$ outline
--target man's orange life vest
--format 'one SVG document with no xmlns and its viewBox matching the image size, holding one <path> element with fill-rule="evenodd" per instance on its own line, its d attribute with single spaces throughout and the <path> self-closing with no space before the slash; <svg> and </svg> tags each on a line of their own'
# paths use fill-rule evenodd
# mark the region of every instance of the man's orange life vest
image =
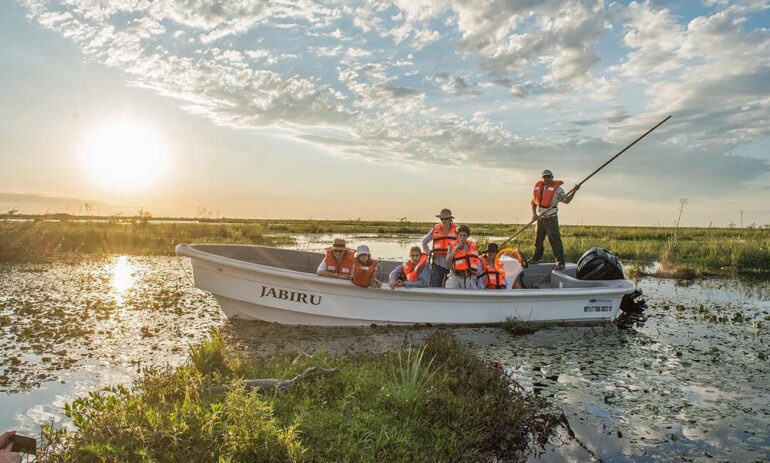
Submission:
<svg viewBox="0 0 770 463">
<path fill-rule="evenodd" d="M 342 261 L 339 265 L 337 260 L 333 254 L 333 248 L 327 248 L 325 259 L 327 271 L 335 272 L 336 274 L 349 276 L 353 267 L 355 259 L 355 250 L 350 249 L 346 249 Z"/>
<path fill-rule="evenodd" d="M 485 255 L 480 258 L 481 271 L 478 277 L 482 279 L 485 289 L 505 289 L 506 287 L 505 273 L 502 271 L 497 269 L 493 263 L 488 263 Z"/>
<path fill-rule="evenodd" d="M 457 242 L 457 231 L 454 222 L 451 226 L 449 232 L 445 233 L 442 230 L 442 223 L 434 225 L 432 232 L 433 246 L 433 253 L 437 255 L 446 255 L 453 244 Z"/>
<path fill-rule="evenodd" d="M 417 281 L 419 274 L 428 262 L 428 256 L 426 253 L 422 253 L 420 259 L 416 265 L 411 259 L 406 262 L 402 263 L 403 274 L 405 281 Z"/>
<path fill-rule="evenodd" d="M 475 275 L 478 271 L 479 259 L 477 245 L 475 241 L 469 239 L 465 242 L 468 244 L 469 249 L 458 250 L 454 256 L 452 264 L 452 269 L 455 273 L 468 272 Z M 449 251 L 454 250 L 454 248 L 460 243 L 454 243 Z"/>
<path fill-rule="evenodd" d="M 533 199 L 536 205 L 540 207 L 547 208 L 553 206 L 552 201 L 554 195 L 559 186 L 560 186 L 565 182 L 558 180 L 554 180 L 548 185 L 546 187 L 542 179 L 535 184 L 533 195 Z"/>
<path fill-rule="evenodd" d="M 378 261 L 370 258 L 369 263 L 363 264 L 356 258 L 354 265 L 355 269 L 353 278 L 352 280 L 354 284 L 364 287 L 368 287 L 374 275 Z"/>
</svg>

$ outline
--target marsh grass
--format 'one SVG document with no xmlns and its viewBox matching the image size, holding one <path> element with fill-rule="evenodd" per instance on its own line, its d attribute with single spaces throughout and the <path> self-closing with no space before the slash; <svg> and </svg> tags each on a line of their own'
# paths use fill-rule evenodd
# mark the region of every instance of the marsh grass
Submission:
<svg viewBox="0 0 770 463">
<path fill-rule="evenodd" d="M 217 329 L 212 329 L 209 333 L 208 338 L 199 343 L 194 345 L 188 344 L 188 357 L 190 362 L 197 372 L 203 375 L 209 375 L 213 373 L 225 374 L 231 372 L 226 362 L 225 342 L 221 333 Z"/>
<path fill-rule="evenodd" d="M 554 326 L 554 324 L 541 323 L 535 322 L 525 321 L 520 318 L 508 316 L 502 324 L 502 328 L 514 335 L 524 335 L 531 334 L 543 329 Z"/>
<path fill-rule="evenodd" d="M 551 435 L 559 419 L 544 412 L 544 402 L 525 391 L 501 370 L 488 367 L 447 332 L 437 332 L 426 338 L 426 344 L 401 359 L 404 377 L 395 377 L 389 365 L 398 365 L 398 352 L 349 354 L 341 356 L 320 351 L 313 355 L 278 355 L 265 358 L 230 352 L 228 360 L 234 367 L 230 375 L 203 376 L 191 363 L 174 369 L 147 368 L 132 389 L 116 385 L 79 399 L 66 406 L 65 413 L 73 421 L 73 431 L 43 426 L 43 448 L 39 462 L 162 461 L 166 462 L 271 461 L 389 461 L 521 461 Z M 281 392 L 263 394 L 245 389 L 240 378 L 288 378 L 311 366 L 340 367 L 337 375 L 301 381 Z M 412 389 L 408 395 L 398 392 L 406 383 Z"/>
<path fill-rule="evenodd" d="M 153 255 L 173 255 L 176 244 L 187 242 L 239 243 L 272 245 L 292 243 L 291 237 L 266 236 L 263 226 L 244 224 L 224 225 L 161 223 L 127 223 L 67 222 L 18 222 L 0 221 L 0 262 L 45 262 L 68 257 L 93 256 L 112 254 Z"/>
<path fill-rule="evenodd" d="M 427 344 L 414 350 L 410 344 L 405 353 L 401 349 L 397 351 L 396 356 L 397 361 L 394 363 L 393 372 L 397 393 L 405 400 L 415 400 L 421 391 L 436 373 L 436 369 L 431 369 L 435 357 L 430 359 L 427 363 L 423 362 Z"/>
<path fill-rule="evenodd" d="M 179 223 L 148 223 L 44 222 L 13 222 L 0 220 L 0 262 L 45 262 L 57 257 L 117 253 L 141 255 L 173 255 L 175 245 L 184 242 L 208 242 L 276 245 L 292 243 L 291 237 L 277 234 L 326 233 L 332 234 L 373 233 L 384 235 L 425 234 L 433 222 L 332 220 L 326 221 L 221 219 L 233 223 L 223 224 Z M 623 227 L 562 225 L 561 232 L 567 260 L 574 262 L 588 249 L 597 246 L 610 250 L 624 262 L 650 265 L 665 259 L 671 267 L 683 267 L 699 274 L 730 274 L 738 272 L 770 272 L 770 228 L 676 228 L 675 252 L 669 252 L 674 227 Z M 484 247 L 490 236 L 509 236 L 519 228 L 520 224 L 470 224 L 475 239 Z M 535 231 L 532 227 L 509 244 L 530 255 Z M 553 260 L 549 245 L 543 261 Z"/>
</svg>

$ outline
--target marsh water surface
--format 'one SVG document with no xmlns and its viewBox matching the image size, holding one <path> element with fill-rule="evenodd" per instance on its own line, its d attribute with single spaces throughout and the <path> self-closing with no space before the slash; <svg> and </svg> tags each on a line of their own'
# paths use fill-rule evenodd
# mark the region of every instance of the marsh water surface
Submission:
<svg viewBox="0 0 770 463">
<path fill-rule="evenodd" d="M 513 336 L 499 328 L 456 328 L 453 332 L 486 360 L 502 363 L 507 372 L 548 400 L 550 406 L 565 413 L 575 437 L 570 438 L 566 429 L 541 458 L 549 460 L 599 458 L 605 461 L 653 461 L 675 459 L 702 461 L 746 461 L 770 459 L 770 356 L 768 328 L 770 321 L 770 284 L 765 280 L 751 282 L 723 279 L 706 279 L 684 286 L 672 280 L 642 279 L 639 283 L 650 305 L 645 317 L 625 324 L 593 327 L 555 327 L 524 336 Z M 187 344 L 201 339 L 210 327 L 221 327 L 230 338 L 259 354 L 289 350 L 382 350 L 420 339 L 432 328 L 298 328 L 251 322 L 229 322 L 224 318 L 212 297 L 190 286 L 190 262 L 166 257 L 117 256 L 72 264 L 0 265 L 0 428 L 14 428 L 34 434 L 42 423 L 68 424 L 61 409 L 66 402 L 111 383 L 130 383 L 147 364 L 177 365 L 185 361 Z M 395 259 L 403 257 L 420 236 L 381 238 L 365 235 L 349 235 L 350 243 L 366 242 L 379 257 Z M 319 251 L 332 239 L 324 235 L 300 235 L 296 247 Z"/>
</svg>

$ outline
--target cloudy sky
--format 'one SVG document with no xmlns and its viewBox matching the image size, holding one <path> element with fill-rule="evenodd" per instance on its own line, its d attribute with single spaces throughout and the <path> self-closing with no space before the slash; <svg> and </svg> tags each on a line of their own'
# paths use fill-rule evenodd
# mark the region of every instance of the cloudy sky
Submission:
<svg viewBox="0 0 770 463">
<path fill-rule="evenodd" d="M 531 189 L 541 170 L 550 167 L 569 187 L 667 115 L 673 118 L 585 185 L 576 200 L 561 211 L 563 223 L 669 225 L 676 219 L 679 197 L 688 199 L 682 222 L 687 225 L 738 225 L 742 210 L 745 224 L 770 222 L 770 0 L 601 2 L 579 0 L 347 1 L 20 0 L 0 3 L 0 208 L 31 212 L 82 212 L 88 202 L 93 212 L 134 214 L 139 207 L 158 215 L 300 218 L 430 219 L 443 207 L 452 207 L 459 221 L 520 222 L 528 220 Z"/>
</svg>

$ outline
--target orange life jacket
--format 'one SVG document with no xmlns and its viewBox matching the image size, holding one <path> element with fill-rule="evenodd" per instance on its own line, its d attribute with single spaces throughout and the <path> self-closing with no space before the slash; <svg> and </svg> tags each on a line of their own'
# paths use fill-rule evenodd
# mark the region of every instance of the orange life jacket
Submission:
<svg viewBox="0 0 770 463">
<path fill-rule="evenodd" d="M 327 248 L 325 258 L 326 266 L 326 270 L 337 273 L 339 275 L 341 274 L 349 276 L 353 267 L 355 259 L 355 250 L 351 249 L 346 249 L 340 266 L 333 254 L 333 248 Z"/>
<path fill-rule="evenodd" d="M 536 205 L 540 207 L 547 208 L 553 206 L 552 201 L 554 195 L 559 186 L 560 186 L 565 182 L 558 180 L 554 180 L 547 186 L 545 186 L 543 180 L 536 182 L 533 193 L 533 199 Z"/>
<path fill-rule="evenodd" d="M 413 263 L 411 259 L 403 263 L 402 266 L 404 278 L 407 281 L 417 281 L 419 274 L 428 262 L 428 256 L 426 253 L 422 253 L 420 259 L 417 264 Z"/>
<path fill-rule="evenodd" d="M 455 273 L 462 272 L 469 272 L 475 275 L 478 271 L 479 259 L 477 245 L 475 241 L 469 239 L 465 242 L 469 245 L 469 249 L 459 250 L 455 253 L 452 263 L 452 269 Z M 460 243 L 455 242 L 451 247 L 450 252 Z"/>
<path fill-rule="evenodd" d="M 497 269 L 493 263 L 491 264 L 487 262 L 485 255 L 480 258 L 481 270 L 479 277 L 483 279 L 484 289 L 506 289 L 506 284 L 505 273 L 502 271 Z"/>
<path fill-rule="evenodd" d="M 449 232 L 445 233 L 442 230 L 442 223 L 434 225 L 432 232 L 433 246 L 433 253 L 437 255 L 446 255 L 451 246 L 457 242 L 457 231 L 454 222 L 451 226 Z"/>
<path fill-rule="evenodd" d="M 365 265 L 360 263 L 360 261 L 356 258 L 354 265 L 355 269 L 353 278 L 352 280 L 354 284 L 364 287 L 368 287 L 374 275 L 378 261 L 370 258 L 370 262 Z"/>
</svg>

